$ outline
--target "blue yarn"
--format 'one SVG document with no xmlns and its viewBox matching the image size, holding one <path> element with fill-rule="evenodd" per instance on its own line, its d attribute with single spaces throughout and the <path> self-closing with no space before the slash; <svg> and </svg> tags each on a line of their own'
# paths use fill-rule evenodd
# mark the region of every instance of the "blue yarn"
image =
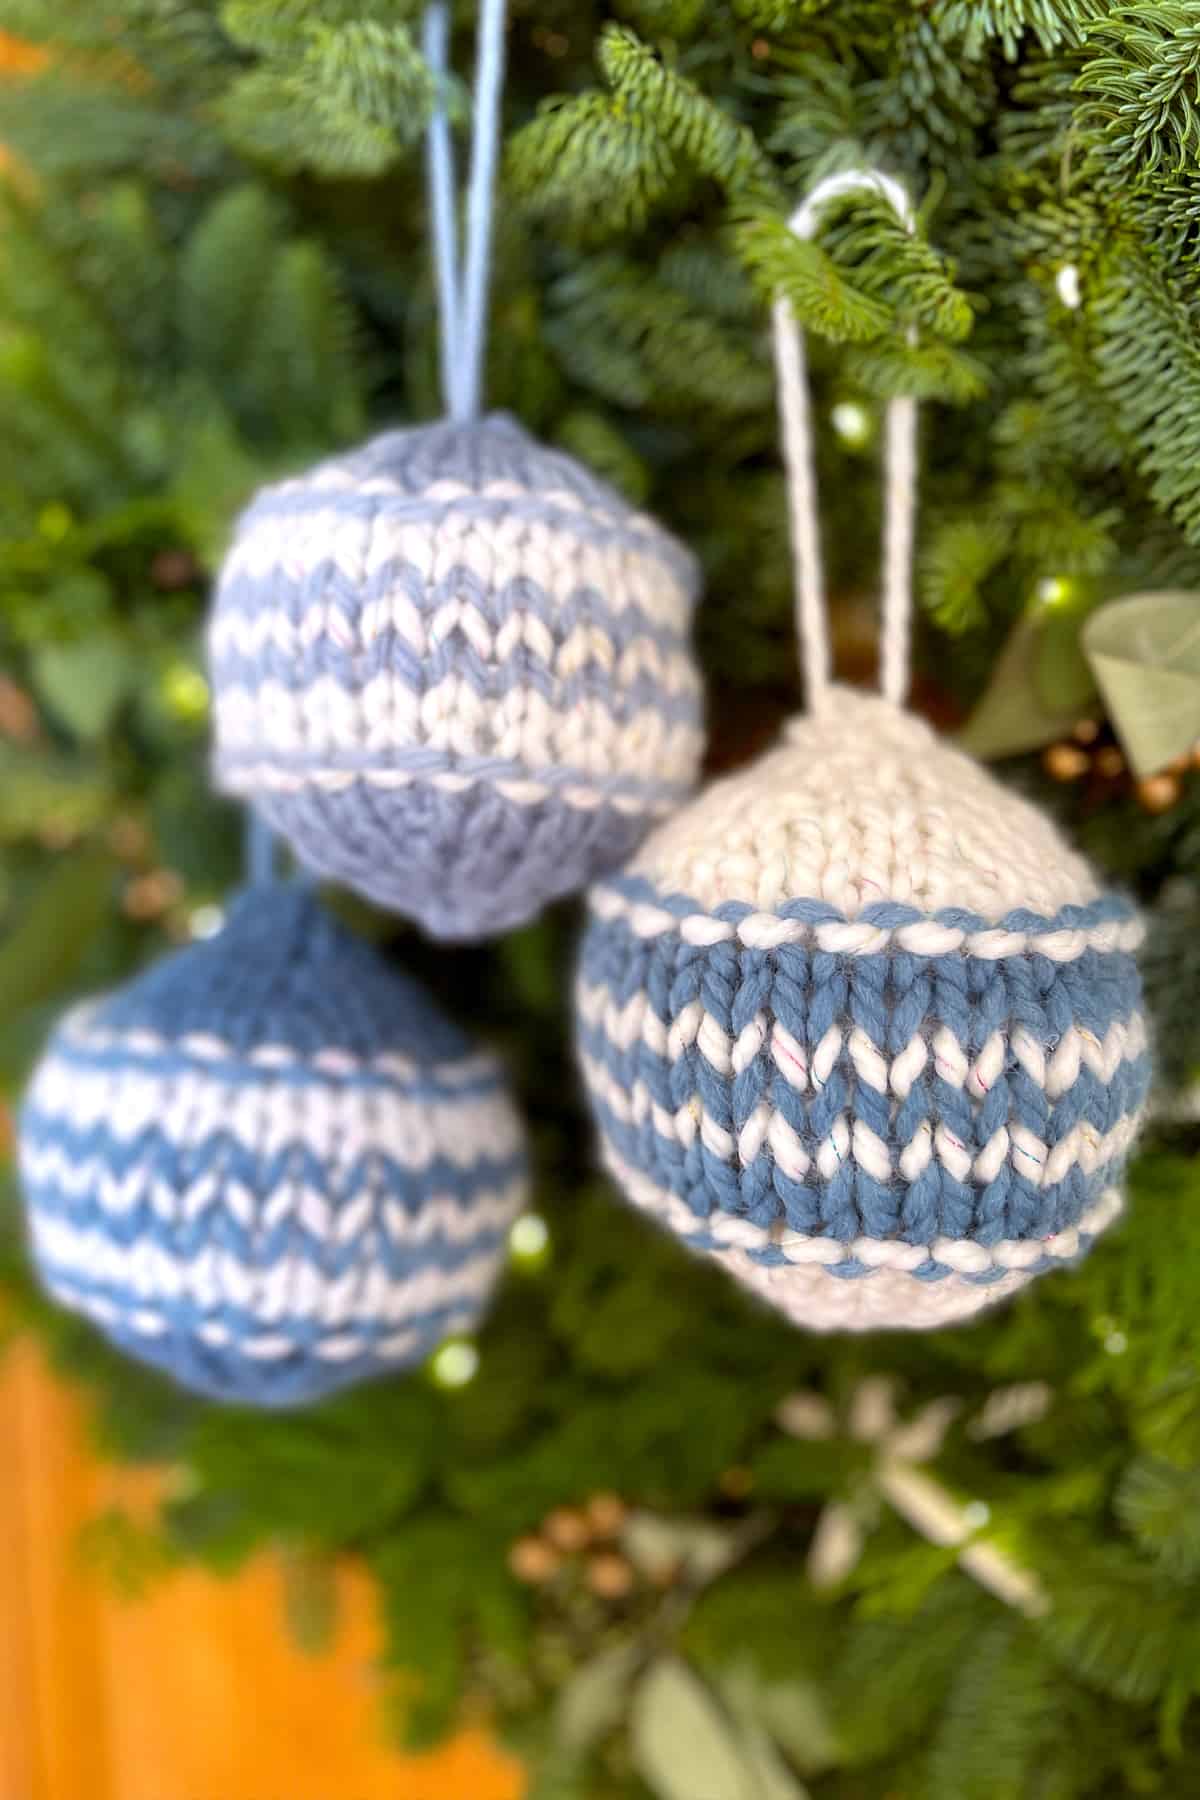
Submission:
<svg viewBox="0 0 1200 1800">
<path fill-rule="evenodd" d="M 472 143 L 472 158 L 468 194 L 468 227 L 461 300 L 460 341 L 458 347 L 459 378 L 453 401 L 453 415 L 460 420 L 472 420 L 479 416 L 493 222 L 495 177 L 499 140 L 500 102 L 504 73 L 505 0 L 480 0 Z"/>
<path fill-rule="evenodd" d="M 700 753 L 701 686 L 688 639 L 698 571 L 688 551 L 570 458 L 536 444 L 511 418 L 498 414 L 470 426 L 448 423 L 388 433 L 294 482 L 260 494 L 246 511 L 216 595 L 210 643 L 217 735 L 215 767 L 221 786 L 249 801 L 314 874 L 340 880 L 447 940 L 479 938 L 512 928 L 625 859 L 651 826 L 687 797 Z M 271 742 L 270 695 L 294 696 L 305 735 Z M 473 723 L 443 725 L 429 695 L 456 691 Z M 243 726 L 248 704 L 259 709 L 256 730 Z"/>
<path fill-rule="evenodd" d="M 263 820 L 252 813 L 247 816 L 245 835 L 245 860 L 247 880 L 253 886 L 264 885 L 273 879 L 276 849 L 273 836 Z"/>
<path fill-rule="evenodd" d="M 501 95 L 503 86 L 505 0 L 480 0 L 470 174 L 467 207 L 467 243 L 461 276 L 456 241 L 453 150 L 445 101 L 450 20 L 448 10 L 438 0 L 425 11 L 423 52 L 435 80 L 435 100 L 427 133 L 427 177 L 441 321 L 441 362 L 444 397 L 451 417 L 458 422 L 475 421 L 480 410 Z"/>
<path fill-rule="evenodd" d="M 449 7 L 437 2 L 426 7 L 423 30 L 423 54 L 435 83 L 434 103 L 426 133 L 428 194 L 440 319 L 439 354 L 443 399 L 449 409 L 455 387 L 460 309 L 455 236 L 455 208 L 453 150 L 446 99 L 450 21 Z"/>
<path fill-rule="evenodd" d="M 420 991 L 328 915 L 303 887 L 270 883 L 236 899 L 222 933 L 164 959 L 125 989 L 67 1019 L 55 1032 L 21 1110 L 20 1155 L 35 1262 L 50 1293 L 95 1320 L 113 1341 L 203 1394 L 263 1406 L 307 1404 L 356 1380 L 417 1363 L 447 1330 L 472 1328 L 485 1305 L 525 1183 L 525 1148 L 498 1069 Z"/>
<path fill-rule="evenodd" d="M 577 1029 L 591 1104 L 604 1140 L 624 1164 L 685 1205 L 697 1223 L 682 1233 L 693 1248 L 716 1250 L 723 1241 L 705 1226 L 720 1215 L 848 1243 L 862 1237 L 918 1245 L 941 1238 L 982 1244 L 1044 1239 L 1078 1225 L 1122 1176 L 1124 1149 L 1088 1172 L 1077 1160 L 1060 1180 L 1041 1186 L 1040 1170 L 1023 1168 L 1019 1145 L 989 1182 L 960 1181 L 936 1154 L 914 1178 L 879 1181 L 853 1159 L 822 1176 L 816 1157 L 840 1121 L 864 1126 L 896 1156 L 925 1123 L 951 1132 L 973 1165 L 998 1130 L 1024 1127 L 1049 1151 L 1082 1123 L 1101 1138 L 1140 1111 L 1151 1081 L 1148 1053 L 1130 1054 L 1106 1082 L 1085 1064 L 1065 1092 L 1051 1096 L 1022 1066 L 1010 1046 L 1019 1026 L 1049 1054 L 1073 1026 L 1102 1042 L 1112 1026 L 1127 1024 L 1140 1009 L 1141 982 L 1131 953 L 1089 947 L 1072 961 L 1053 961 L 1034 947 L 1042 934 L 1098 927 L 1133 916 L 1129 904 L 1112 895 L 1045 916 L 1021 910 L 998 922 L 958 909 L 936 913 L 937 921 L 970 931 L 999 928 L 1028 934 L 1029 949 L 994 960 L 961 951 L 929 957 L 893 948 L 872 954 L 834 954 L 803 941 L 759 950 L 732 938 L 697 946 L 672 929 L 640 937 L 626 917 L 593 916 L 582 941 L 580 987 L 619 1015 L 642 999 L 658 1030 L 619 1043 L 601 1020 L 579 1018 Z M 921 1034 L 928 1045 L 944 1027 L 972 1063 L 997 1031 L 1009 1046 L 1004 1066 L 988 1092 L 978 1098 L 939 1073 L 933 1053 L 903 1099 L 860 1078 L 847 1039 L 859 1029 L 889 1061 Z M 784 1117 L 810 1161 L 805 1179 L 792 1179 L 765 1148 L 747 1162 L 718 1153 L 698 1133 L 687 1142 L 661 1123 L 698 1103 L 712 1125 L 736 1139 L 763 1103 Z M 695 1038 L 673 1052 L 667 1036 L 683 1014 L 698 1005 L 730 1044 L 757 1021 L 767 1028 L 762 1048 L 732 1074 L 715 1065 Z M 697 914 L 736 925 L 756 910 L 736 901 L 708 909 L 684 895 L 661 893 L 643 877 L 618 877 L 604 891 L 681 919 Z M 769 1040 L 776 1021 L 796 1040 L 808 1063 L 831 1026 L 841 1030 L 841 1048 L 823 1085 L 793 1083 L 782 1076 Z M 815 926 L 842 922 L 842 914 L 823 901 L 799 899 L 778 905 L 777 916 Z M 863 908 L 856 921 L 896 929 L 923 919 L 918 909 L 885 901 Z M 768 1268 L 786 1261 L 775 1243 L 762 1243 L 745 1254 Z M 852 1259 L 824 1270 L 833 1277 L 870 1277 L 873 1269 Z M 932 1262 L 913 1272 L 914 1279 L 938 1281 L 953 1271 Z M 651 1103 L 639 1111 L 634 1098 L 643 1089 Z M 997 1280 L 995 1269 L 970 1280 Z"/>
</svg>

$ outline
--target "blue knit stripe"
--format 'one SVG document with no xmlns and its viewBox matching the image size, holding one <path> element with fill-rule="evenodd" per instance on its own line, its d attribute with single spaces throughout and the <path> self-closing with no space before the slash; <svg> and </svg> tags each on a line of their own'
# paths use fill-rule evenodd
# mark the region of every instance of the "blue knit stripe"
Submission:
<svg viewBox="0 0 1200 1800">
<path fill-rule="evenodd" d="M 264 1361 L 243 1354 L 235 1344 L 211 1347 L 182 1324 L 161 1335 L 150 1335 L 129 1324 L 105 1321 L 103 1329 L 114 1344 L 142 1362 L 154 1367 L 198 1394 L 215 1401 L 275 1410 L 308 1406 L 360 1382 L 394 1373 L 398 1365 L 395 1352 L 385 1348 L 386 1338 L 382 1331 L 370 1334 L 366 1341 L 380 1345 L 353 1357 L 328 1362 L 317 1357 L 315 1343 L 300 1345 L 286 1358 Z M 413 1346 L 403 1359 L 404 1366 L 413 1366 L 428 1356 L 447 1333 L 468 1329 L 478 1323 L 473 1308 L 447 1308 L 413 1323 Z M 54 1283 L 62 1302 L 86 1313 L 90 1296 L 64 1279 Z"/>
<path fill-rule="evenodd" d="M 649 710 L 671 724 L 698 725 L 701 710 L 698 686 L 673 693 L 645 671 L 617 684 L 602 664 L 594 661 L 565 676 L 526 653 L 505 663 L 489 661 L 462 640 L 446 641 L 437 649 L 419 654 L 395 635 L 381 649 L 377 660 L 362 651 L 334 648 L 325 640 L 294 656 L 267 645 L 253 659 L 228 653 L 213 660 L 213 676 L 225 692 L 238 689 L 252 696 L 269 684 L 282 685 L 301 702 L 305 691 L 317 682 L 333 681 L 349 694 L 358 694 L 369 681 L 384 676 L 421 697 L 450 677 L 460 680 L 482 698 L 499 701 L 516 691 L 537 693 L 558 712 L 566 712 L 583 703 L 599 704 L 620 725 Z"/>
<path fill-rule="evenodd" d="M 115 1292 L 102 1281 L 75 1271 L 51 1269 L 47 1272 L 55 1284 L 70 1287 L 78 1296 L 103 1300 L 130 1316 L 144 1306 L 162 1314 L 172 1332 L 193 1337 L 202 1325 L 221 1325 L 239 1340 L 272 1330 L 293 1340 L 294 1354 L 308 1354 L 332 1334 L 330 1326 L 315 1318 L 290 1315 L 270 1322 L 254 1311 L 227 1302 L 211 1307 L 184 1296 L 172 1300 L 169 1310 L 129 1290 Z M 468 1303 L 459 1297 L 434 1303 L 392 1323 L 376 1320 L 355 1321 L 344 1328 L 349 1335 L 361 1337 L 368 1345 L 410 1328 L 423 1334 L 433 1328 L 441 1334 L 447 1314 L 462 1315 Z M 154 1342 L 152 1334 L 138 1335 L 137 1344 Z M 479 1258 L 481 1278 L 487 1274 L 487 1259 Z"/>
<path fill-rule="evenodd" d="M 56 1150 L 76 1166 L 97 1159 L 109 1177 L 119 1182 L 138 1169 L 145 1169 L 148 1180 L 165 1182 L 174 1190 L 182 1190 L 211 1171 L 219 1171 L 222 1182 L 235 1181 L 264 1196 L 284 1187 L 308 1186 L 334 1208 L 348 1206 L 364 1192 L 418 1211 L 431 1194 L 448 1196 L 464 1207 L 479 1194 L 491 1194 L 511 1186 L 524 1168 L 523 1154 L 485 1155 L 465 1168 L 442 1153 L 417 1166 L 403 1164 L 379 1148 L 367 1145 L 343 1166 L 334 1166 L 302 1141 L 279 1145 L 268 1154 L 221 1129 L 199 1142 L 181 1146 L 153 1127 L 127 1141 L 104 1129 L 75 1130 L 62 1120 L 27 1111 L 22 1117 L 22 1157 L 39 1157 Z M 69 1195 L 60 1203 L 69 1208 L 80 1203 Z M 114 1228 L 120 1227 L 119 1215 L 112 1213 Z"/>
<path fill-rule="evenodd" d="M 514 616 L 529 616 L 546 624 L 563 641 L 582 625 L 602 632 L 620 656 L 633 644 L 646 640 L 664 654 L 690 655 L 688 621 L 682 613 L 677 618 L 652 614 L 630 593 L 619 607 L 601 590 L 581 580 L 569 568 L 562 571 L 563 587 L 552 592 L 525 574 L 498 585 L 484 581 L 473 569 L 456 564 L 431 584 L 417 567 L 402 558 L 389 558 L 367 573 L 347 572 L 333 556 L 325 556 L 298 580 L 287 565 L 269 566 L 254 574 L 241 564 L 222 580 L 219 616 L 223 654 L 228 653 L 226 620 L 276 616 L 283 606 L 290 625 L 296 629 L 318 604 L 325 623 L 320 642 L 344 641 L 358 642 L 364 606 L 403 595 L 421 617 L 430 617 L 451 600 L 468 600 L 492 630 L 498 630 Z M 396 646 L 395 634 L 385 636 L 389 658 Z"/>
<path fill-rule="evenodd" d="M 54 1044 L 54 1058 L 80 1073 L 129 1073 L 164 1080 L 196 1076 L 237 1089 L 253 1085 L 309 1087 L 333 1094 L 362 1091 L 387 1094 L 408 1104 L 453 1104 L 502 1094 L 505 1085 L 499 1065 L 482 1061 L 466 1079 L 448 1070 L 443 1075 L 434 1064 L 414 1069 L 411 1078 L 403 1078 L 392 1068 L 381 1068 L 366 1061 L 347 1073 L 315 1066 L 304 1056 L 266 1066 L 251 1061 L 247 1052 L 231 1046 L 228 1057 L 201 1058 L 167 1038 L 155 1049 L 120 1037 L 89 1039 L 86 1029 L 77 1036 L 60 1034 Z"/>
<path fill-rule="evenodd" d="M 269 1152 L 240 1140 L 226 1128 L 182 1147 L 159 1127 L 150 1126 L 129 1139 L 102 1125 L 79 1129 L 66 1120 L 26 1107 L 21 1120 L 22 1152 L 58 1150 L 74 1163 L 97 1156 L 114 1178 L 121 1179 L 133 1168 L 145 1164 L 170 1182 L 189 1182 L 212 1168 L 265 1194 L 295 1182 L 309 1184 L 329 1200 L 354 1198 L 362 1187 L 404 1202 L 410 1189 L 417 1202 L 432 1193 L 447 1194 L 460 1201 L 511 1183 L 523 1168 L 523 1155 L 487 1153 L 465 1167 L 441 1151 L 418 1165 L 404 1164 L 378 1144 L 365 1143 L 343 1163 L 336 1164 L 299 1138 L 273 1146 Z"/>
<path fill-rule="evenodd" d="M 854 922 L 890 930 L 929 921 L 967 932 L 994 930 L 1035 934 L 1094 929 L 1107 923 L 1132 921 L 1138 915 L 1134 904 L 1118 894 L 1106 893 L 1091 902 L 1065 905 L 1051 916 L 1026 909 L 1012 909 L 997 920 L 961 908 L 941 908 L 930 914 L 906 903 L 883 900 L 869 904 L 854 915 Z M 763 910 L 745 902 L 729 901 L 710 908 L 680 893 L 663 894 L 649 879 L 639 875 L 623 875 L 604 880 L 600 890 L 614 893 L 630 904 L 647 904 L 680 918 L 701 914 L 734 925 Z M 770 909 L 777 917 L 814 925 L 847 922 L 847 915 L 826 901 L 796 897 Z M 613 929 L 624 921 L 600 921 L 604 929 Z"/>
<path fill-rule="evenodd" d="M 577 1022 L 581 1051 L 628 1098 L 642 1088 L 669 1119 L 698 1102 L 714 1133 L 732 1143 L 764 1113 L 785 1123 L 810 1167 L 801 1180 L 765 1144 L 751 1159 L 658 1129 L 652 1116 L 626 1125 L 615 1115 L 604 1090 L 591 1093 L 593 1108 L 623 1160 L 703 1217 L 721 1212 L 767 1230 L 777 1223 L 807 1235 L 923 1244 L 941 1238 L 982 1244 L 1047 1237 L 1077 1224 L 1119 1178 L 1125 1155 L 1110 1144 L 1106 1166 L 1086 1174 L 1078 1161 L 1050 1186 L 1043 1186 L 1043 1163 L 1079 1128 L 1093 1145 L 1133 1119 L 1145 1103 L 1151 1058 L 1135 1046 L 1106 1080 L 1083 1062 L 1067 1092 L 1051 1095 L 1015 1054 L 1014 1038 L 1042 1049 L 1048 1063 L 1067 1032 L 1076 1030 L 1103 1044 L 1112 1028 L 1130 1025 L 1141 1008 L 1135 959 L 1127 951 L 1087 948 L 1072 960 L 1057 961 L 1033 947 L 1045 931 L 1087 931 L 1134 915 L 1126 902 L 1107 897 L 1051 917 L 1014 911 L 1000 925 L 1027 938 L 1021 953 L 994 959 L 959 951 L 928 957 L 895 947 L 864 955 L 821 950 L 815 938 L 760 950 L 735 937 L 697 944 L 670 930 L 642 937 L 626 917 L 594 917 L 585 935 L 579 967 L 590 1019 Z M 928 1052 L 903 1095 L 876 1075 L 868 1081 L 851 1052 L 851 1036 L 877 1053 L 886 1071 L 919 1038 Z M 818 1151 L 861 1125 L 887 1150 L 890 1178 L 873 1175 L 877 1152 L 847 1153 L 824 1177 L 816 1172 Z M 643 879 L 621 878 L 609 887 L 680 917 L 706 912 L 686 896 L 665 900 Z M 645 1006 L 648 1021 L 625 1047 L 613 1039 L 593 1011 L 607 1001 L 618 1012 Z M 899 1153 L 927 1132 L 941 1135 L 945 1148 L 907 1179 L 899 1174 Z M 986 1092 L 975 1093 L 961 1078 L 998 1036 L 1006 1050 Z M 776 1022 L 789 1034 L 808 1073 L 790 1081 L 771 1053 L 770 1028 Z M 860 919 L 890 931 L 922 920 L 917 909 L 881 901 L 863 911 Z M 800 900 L 781 906 L 777 914 L 816 926 L 845 920 L 824 902 Z M 734 1071 L 718 1064 L 744 1032 L 768 1028 L 762 1047 Z M 976 1176 L 975 1164 L 1000 1129 L 1010 1132 L 1008 1151 L 990 1180 Z M 973 933 L 996 923 L 968 913 L 943 911 L 937 921 Z M 817 1053 L 832 1029 L 840 1048 L 816 1080 Z M 731 902 L 715 915 L 736 925 L 754 910 Z M 659 1047 L 685 1016 L 691 1024 L 672 1052 Z M 715 1056 L 706 1055 L 696 1037 L 696 1018 L 703 1018 Z"/>
<path fill-rule="evenodd" d="M 681 1199 L 701 1220 L 715 1214 L 744 1218 L 766 1230 L 779 1221 L 792 1231 L 850 1242 L 860 1236 L 910 1243 L 926 1243 L 941 1237 L 979 1242 L 987 1247 L 998 1242 L 1048 1237 L 1073 1226 L 1093 1207 L 1103 1191 L 1117 1183 L 1127 1158 L 1121 1153 L 1087 1175 L 1077 1162 L 1062 1180 L 1042 1188 L 1024 1180 L 1011 1158 L 992 1184 L 959 1184 L 934 1156 L 921 1180 L 920 1205 L 905 1204 L 905 1184 L 898 1180 L 886 1190 L 859 1169 L 847 1168 L 845 1183 L 825 1182 L 813 1167 L 802 1182 L 788 1178 L 765 1150 L 748 1169 L 727 1162 L 698 1140 L 687 1146 L 661 1135 L 650 1118 L 636 1125 L 619 1118 L 604 1098 L 594 1091 L 589 1098 L 593 1114 L 625 1163 L 644 1171 L 657 1186 Z M 810 1158 L 818 1149 L 815 1133 L 798 1133 Z M 1144 1089 L 1148 1075 L 1148 1059 L 1142 1058 L 1134 1078 Z M 1112 1121 L 1115 1126 L 1138 1110 L 1132 1106 Z"/>
<path fill-rule="evenodd" d="M 452 513 L 456 522 L 469 519 L 478 525 L 500 522 L 561 531 L 579 542 L 625 555 L 638 554 L 654 559 L 679 585 L 681 603 L 689 604 L 697 583 L 697 565 L 690 554 L 663 530 L 629 525 L 614 512 L 601 517 L 572 507 L 557 505 L 536 493 L 495 496 L 469 494 L 433 499 L 386 492 L 306 486 L 288 491 L 266 488 L 243 514 L 238 527 L 240 541 L 245 543 L 260 524 L 279 522 L 293 524 L 306 518 L 321 519 L 331 516 L 360 521 L 367 529 L 383 518 L 393 525 L 438 527 Z"/>
<path fill-rule="evenodd" d="M 714 988 L 714 1013 L 721 1018 L 723 988 L 779 990 L 774 1014 L 805 1044 L 815 1047 L 827 1029 L 850 1013 L 878 1043 L 896 1055 L 927 1017 L 950 1028 L 970 1055 L 978 1054 L 993 1030 L 1022 1025 L 1051 1048 L 1072 1023 L 1103 1038 L 1112 1024 L 1125 1021 L 1139 1009 L 1140 983 L 1135 958 L 1127 952 L 1088 949 L 1070 962 L 1057 962 L 1030 952 L 1014 958 L 988 959 L 957 952 L 932 958 L 888 950 L 872 956 L 840 956 L 799 943 L 768 950 L 746 949 L 732 939 L 707 947 L 682 946 L 676 937 L 640 939 L 625 920 L 593 921 L 584 936 L 579 970 L 586 985 L 606 988 L 619 1008 L 643 990 L 653 1014 L 668 1028 L 687 1001 L 701 996 L 706 983 Z M 937 1011 L 927 1010 L 936 991 Z"/>
<path fill-rule="evenodd" d="M 248 1236 L 218 1199 L 196 1219 L 165 1222 L 144 1205 L 123 1216 L 36 1185 L 28 1190 L 31 1218 L 57 1221 L 74 1235 L 95 1232 L 116 1250 L 130 1250 L 150 1245 L 181 1263 L 190 1264 L 212 1251 L 234 1258 L 247 1278 L 268 1274 L 284 1260 L 291 1266 L 306 1265 L 327 1282 L 354 1272 L 365 1273 L 363 1242 L 340 1244 L 316 1238 L 294 1214 L 275 1228 Z M 508 1230 L 490 1224 L 462 1241 L 434 1235 L 420 1243 L 397 1242 L 378 1220 L 371 1229 L 371 1267 L 399 1282 L 433 1271 L 450 1274 L 472 1263 L 484 1252 L 499 1256 Z"/>
</svg>

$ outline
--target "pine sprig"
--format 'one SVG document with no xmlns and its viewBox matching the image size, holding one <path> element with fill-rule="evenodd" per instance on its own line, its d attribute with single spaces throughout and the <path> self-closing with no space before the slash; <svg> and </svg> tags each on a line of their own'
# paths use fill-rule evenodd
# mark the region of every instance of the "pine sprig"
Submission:
<svg viewBox="0 0 1200 1800">
<path fill-rule="evenodd" d="M 1194 166 L 1200 146 L 1200 104 L 1196 101 L 1200 68 L 1200 9 L 1189 0 L 1140 0 L 1137 4 L 1117 6 L 1090 23 L 1087 32 L 1088 59 L 1078 77 L 1078 90 L 1085 98 L 1083 117 L 1088 124 L 1097 124 L 1103 141 L 1103 164 L 1110 182 L 1175 174 Z"/>
<path fill-rule="evenodd" d="M 1043 50 L 1051 53 L 1063 45 L 1080 45 L 1087 23 L 1103 14 L 1105 0 L 941 0 L 935 11 L 936 23 L 949 34 L 960 33 L 965 54 L 974 58 L 984 53 L 992 43 L 998 42 L 1009 61 L 1016 57 L 1026 34 L 1032 34 Z"/>
<path fill-rule="evenodd" d="M 1136 461 L 1148 480 L 1153 501 L 1178 523 L 1191 544 L 1200 542 L 1200 352 L 1195 336 L 1196 313 L 1169 284 L 1128 255 L 1112 260 L 1089 312 L 1096 333 L 1095 366 L 1098 382 L 1124 429 Z"/>
<path fill-rule="evenodd" d="M 749 202 L 766 200 L 778 193 L 776 178 L 753 133 L 707 99 L 695 84 L 669 68 L 629 30 L 611 25 L 602 33 L 597 46 L 598 63 L 617 100 L 651 118 L 681 162 L 719 184 L 731 199 Z"/>
</svg>

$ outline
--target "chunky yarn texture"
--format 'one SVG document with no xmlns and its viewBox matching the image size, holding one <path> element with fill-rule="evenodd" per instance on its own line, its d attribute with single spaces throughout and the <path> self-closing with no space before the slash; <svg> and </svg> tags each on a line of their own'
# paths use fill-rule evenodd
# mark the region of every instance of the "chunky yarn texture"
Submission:
<svg viewBox="0 0 1200 1800">
<path fill-rule="evenodd" d="M 294 885 L 244 893 L 219 936 L 168 957 L 126 989 L 76 1011 L 59 1025 L 22 1107 L 19 1152 L 33 1253 L 44 1283 L 57 1299 L 92 1318 L 116 1343 L 205 1395 L 266 1405 L 304 1404 L 361 1377 L 416 1363 L 447 1333 L 475 1325 L 487 1301 L 527 1187 L 522 1129 L 493 1057 L 479 1053 L 428 999 Z"/>
<path fill-rule="evenodd" d="M 688 640 L 697 582 L 693 559 L 670 535 L 571 459 L 536 445 L 514 421 L 498 414 L 475 424 L 441 424 L 383 434 L 364 448 L 260 493 L 243 517 L 219 582 L 210 629 L 218 780 L 225 789 L 252 802 L 307 865 L 414 919 L 438 939 L 470 939 L 506 930 L 621 862 L 655 821 L 675 810 L 694 782 L 702 747 L 700 680 Z"/>
<path fill-rule="evenodd" d="M 1081 1255 L 1121 1209 L 1121 1175 L 1146 1096 L 1150 1070 L 1134 952 L 1142 931 L 1131 906 L 1099 890 L 1091 872 L 1042 815 L 888 702 L 835 689 L 817 716 L 794 722 L 782 744 L 746 771 L 720 781 L 651 837 L 626 873 L 593 889 L 577 987 L 578 1049 L 607 1164 L 630 1200 L 803 1325 L 818 1329 L 933 1326 L 963 1318 Z"/>
</svg>

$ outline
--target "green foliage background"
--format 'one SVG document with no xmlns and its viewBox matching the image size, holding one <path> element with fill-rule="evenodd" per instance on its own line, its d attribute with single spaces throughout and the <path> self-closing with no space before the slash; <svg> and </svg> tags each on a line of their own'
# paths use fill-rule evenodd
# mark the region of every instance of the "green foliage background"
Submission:
<svg viewBox="0 0 1200 1800">
<path fill-rule="evenodd" d="M 27 1281 L 14 1196 L 0 1250 L 7 1308 L 90 1386 L 105 1447 L 176 1470 L 157 1536 L 115 1516 L 96 1521 L 89 1546 L 131 1582 L 187 1557 L 224 1569 L 266 1541 L 287 1549 L 296 1630 L 319 1636 L 328 1556 L 352 1549 L 376 1574 L 398 1734 L 429 1741 L 480 1699 L 531 1759 L 537 1800 L 671 1800 L 1072 1798 L 1200 1792 L 1200 1178 L 1192 1126 L 1159 1120 L 1136 1172 L 1129 1220 L 1086 1264 L 976 1327 L 919 1339 L 810 1340 L 769 1318 L 616 1205 L 593 1170 L 568 1054 L 567 998 L 576 913 L 565 909 L 486 951 L 438 955 L 378 915 L 352 915 L 509 1053 L 535 1132 L 547 1257 L 513 1270 L 484 1334 L 475 1381 L 449 1392 L 424 1375 L 372 1387 L 301 1417 L 263 1418 L 193 1403 L 103 1350 L 89 1332 L 44 1307 Z M 786 535 L 766 325 L 766 297 L 782 288 L 811 332 L 820 409 L 865 408 L 866 434 L 823 433 L 825 531 L 843 623 L 872 582 L 878 401 L 902 389 L 926 398 L 920 580 L 925 698 L 949 719 L 971 706 L 1015 622 L 1034 620 L 1041 680 L 1097 712 L 1076 652 L 1081 623 L 1108 596 L 1200 582 L 1200 4 L 1043 0 L 514 0 L 490 374 L 491 401 L 593 464 L 697 546 L 708 572 L 700 644 L 711 678 L 712 766 L 742 760 L 795 702 Z M 240 821 L 208 791 L 200 642 L 206 585 L 236 510 L 258 482 L 383 423 L 437 413 L 435 334 L 418 138 L 432 93 L 409 0 L 0 0 L 0 29 L 49 52 L 0 77 L 0 139 L 8 148 L 0 256 L 0 655 L 12 684 L 0 691 L 0 1075 L 14 1097 L 51 1016 L 74 993 L 124 976 L 201 922 L 238 873 Z M 1168 1100 L 1177 1116 L 1200 1069 L 1200 779 L 1153 818 L 1118 789 L 1053 790 L 1068 829 L 1155 911 L 1148 971 Z M 858 1384 L 886 1370 L 903 1417 L 955 1402 L 931 1471 L 1046 1594 L 1037 1618 L 1004 1605 L 887 1506 L 874 1447 L 852 1428 Z M 632 1592 L 603 1600 L 575 1558 L 540 1588 L 516 1580 L 507 1553 L 551 1509 L 614 1488 L 634 1507 Z M 835 213 L 818 246 L 790 238 L 785 215 L 815 176 L 866 158 L 903 176 L 920 206 L 914 238 L 864 200 Z M 846 1502 L 865 1533 L 862 1555 L 831 1590 L 805 1574 L 818 1519 Z M 990 1436 L 978 1424 L 989 1395 L 1012 1384 L 1044 1383 L 1045 1415 Z M 824 1395 L 835 1423 L 823 1438 L 790 1436 L 779 1406 L 799 1389 Z M 712 1794 L 674 1788 L 684 1747 L 699 1742 Z M 469 69 L 472 9 L 457 8 L 456 66 Z"/>
</svg>

